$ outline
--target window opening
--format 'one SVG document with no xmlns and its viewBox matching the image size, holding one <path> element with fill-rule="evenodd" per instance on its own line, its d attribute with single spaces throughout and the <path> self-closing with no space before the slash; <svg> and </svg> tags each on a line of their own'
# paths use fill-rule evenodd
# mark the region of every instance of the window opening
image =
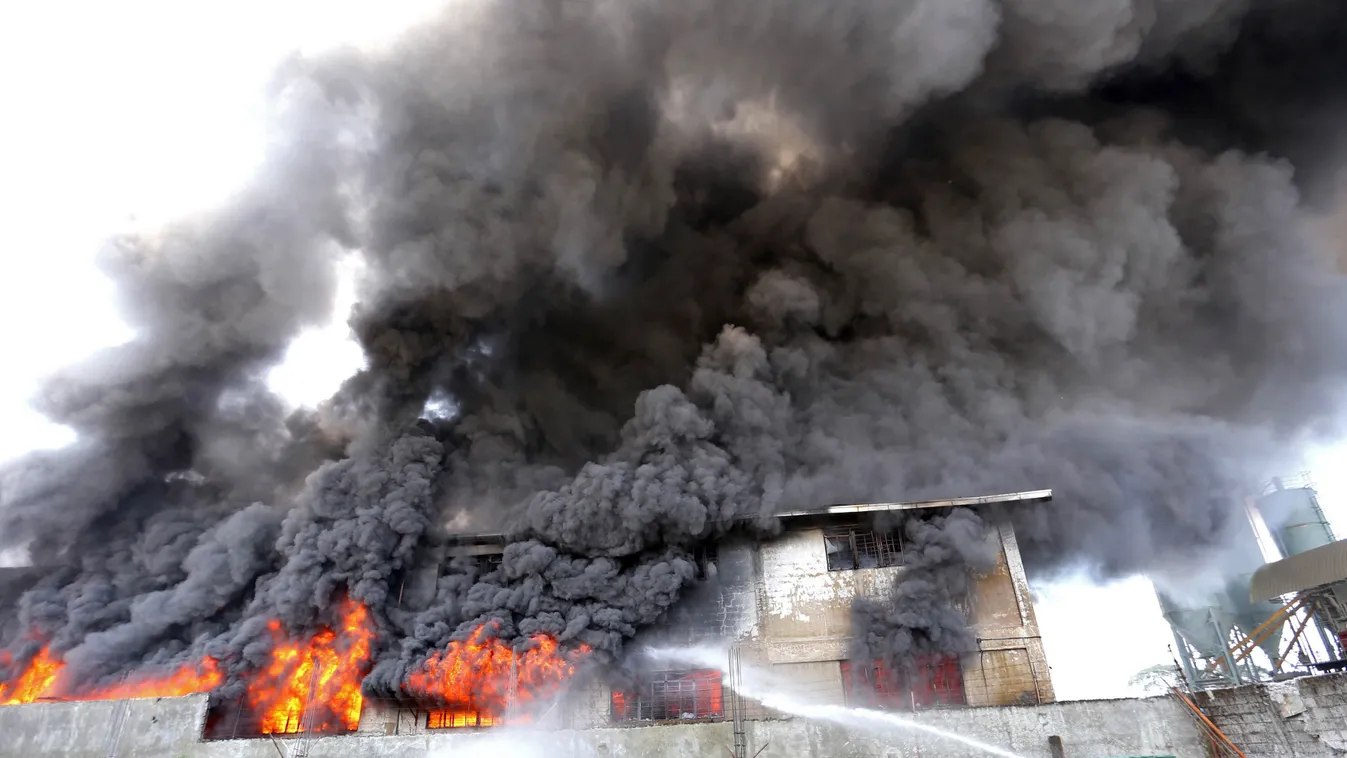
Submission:
<svg viewBox="0 0 1347 758">
<path fill-rule="evenodd" d="M 718 719 L 724 716 L 721 672 L 714 670 L 691 670 L 687 671 L 664 671 L 641 675 L 634 687 L 623 691 L 613 690 L 611 701 L 613 722 L 647 722 L 689 719 Z"/>
<path fill-rule="evenodd" d="M 834 571 L 901 566 L 903 562 L 902 538 L 898 532 L 881 532 L 853 527 L 836 527 L 825 530 L 824 537 L 828 571 Z"/>
<path fill-rule="evenodd" d="M 497 722 L 496 718 L 490 714 L 477 711 L 461 711 L 437 710 L 428 712 L 427 721 L 427 729 L 475 728 L 496 726 Z"/>
<path fill-rule="evenodd" d="M 842 674 L 848 704 L 903 711 L 966 704 L 961 668 L 957 656 L 918 656 L 911 665 L 890 669 L 877 660 L 872 666 L 858 666 L 850 662 L 841 662 Z"/>
</svg>

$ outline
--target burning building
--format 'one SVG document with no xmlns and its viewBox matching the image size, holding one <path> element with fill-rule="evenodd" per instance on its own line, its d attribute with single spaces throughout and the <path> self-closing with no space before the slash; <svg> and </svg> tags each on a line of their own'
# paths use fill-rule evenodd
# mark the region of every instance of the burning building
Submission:
<svg viewBox="0 0 1347 758">
<path fill-rule="evenodd" d="M 1338 0 L 1034 0 L 509 2 L 465 0 L 386 45 L 294 57 L 274 79 L 265 159 L 250 183 L 208 211 L 110 241 L 102 261 L 133 337 L 49 378 L 34 404 L 77 440 L 0 468 L 0 555 L 21 552 L 37 571 L 0 576 L 0 700 L 87 715 L 100 693 L 187 697 L 210 733 L 276 735 L 360 731 L 376 698 L 423 710 L 425 726 L 485 725 L 563 685 L 598 688 L 604 718 L 639 722 L 677 713 L 698 722 L 735 707 L 710 673 L 675 675 L 637 666 L 634 651 L 697 616 L 716 617 L 745 660 L 811 676 L 830 698 L 940 714 L 1011 700 L 1082 717 L 1053 702 L 1012 543 L 1029 571 L 1082 567 L 1101 579 L 1220 559 L 1243 506 L 1229 495 L 1247 477 L 1335 428 L 1347 378 L 1347 280 L 1312 231 L 1315 219 L 1338 212 L 1347 24 Z M 358 295 L 348 321 L 366 364 L 318 408 L 290 408 L 265 381 L 296 336 L 331 319 L 340 272 L 351 270 Z M 1055 500 L 997 508 L 897 509 L 819 515 L 817 503 L 909 500 L 1051 487 Z M 657 703 L 652 692 L 687 692 L 691 701 Z M 769 568 L 799 587 L 780 591 Z"/>
<path fill-rule="evenodd" d="M 698 644 L 729 645 L 740 662 L 770 669 L 787 680 L 812 683 L 808 695 L 822 704 L 868 706 L 906 712 L 928 708 L 1049 703 L 1055 698 L 1008 509 L 1016 504 L 1047 502 L 1050 490 L 953 500 L 842 506 L 781 514 L 782 532 L 766 539 L 749 528 L 732 531 L 712 549 L 700 552 L 696 558 L 703 581 L 658 628 L 638 636 L 639 647 Z M 551 715 L 557 724 L 588 727 L 693 720 L 729 720 L 734 689 L 720 668 L 664 668 L 638 654 L 628 659 L 629 672 L 608 679 L 589 677 Z M 950 580 L 938 575 L 947 561 L 965 576 L 967 564 L 951 555 L 933 558 L 922 553 L 946 548 L 922 533 L 933 521 L 973 507 L 989 514 L 968 537 L 985 560 L 979 572 L 941 592 L 939 603 L 954 612 L 947 629 L 913 630 L 910 655 L 884 656 L 892 646 L 863 639 L 876 627 L 865 601 L 883 605 L 899 585 Z M 509 709 L 503 694 L 507 685 L 525 699 L 537 697 L 529 682 L 538 666 L 522 659 L 480 703 L 463 702 L 466 718 L 444 718 L 434 706 L 417 706 L 408 697 L 384 702 L 399 730 L 497 724 Z M 501 536 L 461 537 L 440 547 L 444 556 L 465 556 L 490 566 L 499 562 L 503 545 Z M 424 603 L 437 576 L 430 570 L 403 592 L 408 606 Z M 763 717 L 767 712 L 750 702 L 742 706 L 741 717 Z M 544 644 L 545 660 L 553 660 L 551 647 Z"/>
</svg>

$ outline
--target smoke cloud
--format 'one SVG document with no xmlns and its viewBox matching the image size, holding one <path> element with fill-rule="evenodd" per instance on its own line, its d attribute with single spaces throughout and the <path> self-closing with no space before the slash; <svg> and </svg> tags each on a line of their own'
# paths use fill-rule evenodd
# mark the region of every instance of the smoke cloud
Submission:
<svg viewBox="0 0 1347 758">
<path fill-rule="evenodd" d="M 891 529 L 901 535 L 905 569 L 898 573 L 886 599 L 858 598 L 852 606 L 853 658 L 867 665 L 878 661 L 890 670 L 912 663 L 915 657 L 925 655 L 955 655 L 977 650 L 977 642 L 968 625 L 965 609 L 974 574 L 994 568 L 999 548 L 983 520 L 973 510 L 961 509 L 926 517 L 910 516 Z"/>
<path fill-rule="evenodd" d="M 1239 486 L 1314 436 L 1336 432 L 1347 357 L 1338 329 L 1347 311 L 1344 281 L 1308 221 L 1333 204 L 1342 148 L 1344 10 L 1332 0 L 1037 0 L 501 2 L 464 0 L 388 49 L 295 60 L 277 75 L 270 159 L 250 187 L 213 213 L 110 246 L 107 263 L 137 337 L 51 379 L 37 406 L 80 434 L 74 447 L 32 456 L 0 472 L 0 549 L 22 545 L 50 572 L 16 601 L 22 634 L 46 640 L 88 681 L 210 653 L 241 677 L 267 644 L 268 619 L 297 631 L 328 622 L 342 597 L 368 604 L 381 629 L 371 689 L 393 689 L 427 653 L 487 622 L 510 641 L 543 631 L 614 657 L 641 627 L 658 622 L 699 576 L 691 552 L 744 518 L 770 529 L 771 513 L 826 504 L 1053 488 L 1056 502 L 1013 512 L 1030 568 L 1085 567 L 1103 576 L 1162 569 L 1178 557 L 1213 556 L 1240 511 Z M 856 608 L 866 656 L 957 648 L 961 633 L 948 605 L 977 557 L 975 513 L 905 524 L 919 566 L 886 603 Z M 345 255 L 364 259 L 358 304 L 350 318 L 369 365 L 318 410 L 287 412 L 260 380 L 298 331 L 323 319 L 332 305 L 334 268 Z M 393 589 L 433 558 L 426 546 L 453 530 L 503 530 L 511 540 L 498 567 L 451 561 L 424 610 L 402 608 Z"/>
</svg>

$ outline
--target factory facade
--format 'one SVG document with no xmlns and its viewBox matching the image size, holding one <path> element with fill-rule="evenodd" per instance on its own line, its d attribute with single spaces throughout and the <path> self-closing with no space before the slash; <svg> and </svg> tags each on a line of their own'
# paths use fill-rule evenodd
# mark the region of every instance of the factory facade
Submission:
<svg viewBox="0 0 1347 758">
<path fill-rule="evenodd" d="M 1050 490 L 965 499 L 847 506 L 783 514 L 781 533 L 768 540 L 751 534 L 726 538 L 713 550 L 697 555 L 703 572 L 713 579 L 681 601 L 669 623 L 640 642 L 731 644 L 738 661 L 800 686 L 811 702 L 827 705 L 869 706 L 899 712 L 984 706 L 1045 704 L 1056 699 L 1017 543 L 1004 509 L 1018 503 L 1049 500 Z M 885 599 L 905 568 L 907 551 L 901 529 L 875 529 L 875 518 L 939 513 L 960 506 L 981 508 L 995 556 L 992 569 L 973 578 L 971 593 L 957 601 L 976 638 L 976 648 L 954 656 L 921 656 L 914 666 L 891 670 L 883 665 L 852 665 L 852 602 L 858 598 Z M 645 671 L 629 686 L 617 691 L 600 682 L 585 683 L 550 715 L 558 724 L 579 728 L 675 721 L 753 719 L 770 715 L 752 701 L 740 706 L 727 692 L 733 688 L 718 669 L 668 669 Z M 368 714 L 362 721 L 386 719 L 399 734 L 436 721 L 435 711 L 400 702 L 386 715 Z M 468 555 L 489 563 L 501 548 L 501 539 L 486 536 L 460 539 L 444 548 L 445 558 Z M 410 582 L 403 595 L 411 609 L 427 601 L 437 578 L 432 571 Z"/>
<path fill-rule="evenodd" d="M 0 756 L 161 756 L 178 757 L 506 755 L 543 758 L 694 758 L 722 756 L 881 758 L 988 755 L 986 746 L 1027 757 L 1211 756 L 1216 741 L 1197 708 L 1220 720 L 1247 720 L 1251 707 L 1237 699 L 1220 716 L 1220 693 L 1205 693 L 1207 706 L 1175 697 L 1057 703 L 1015 536 L 1004 511 L 1018 502 L 1049 499 L 1050 491 L 961 500 L 845 506 L 784 515 L 782 532 L 770 539 L 734 535 L 698 558 L 708 580 L 650 640 L 713 640 L 730 644 L 731 666 L 698 668 L 656 665 L 617 687 L 596 679 L 576 681 L 567 696 L 526 725 L 498 725 L 487 715 L 445 717 L 426 704 L 366 699 L 357 729 L 345 734 L 252 735 L 223 731 L 206 695 L 136 700 L 34 703 L 0 708 Z M 996 554 L 992 568 L 975 577 L 960 605 L 977 645 L 957 656 L 929 657 L 902 671 L 852 665 L 852 605 L 858 597 L 886 598 L 906 561 L 902 532 L 874 529 L 876 516 L 894 511 L 935 513 L 956 506 L 978 506 Z M 1248 755 L 1324 755 L 1347 723 L 1347 707 L 1332 708 L 1333 696 L 1347 700 L 1341 677 L 1325 677 L 1317 690 L 1285 708 L 1281 732 L 1316 729 L 1295 748 L 1246 751 Z M 771 672 L 835 717 L 828 719 L 774 711 L 738 693 L 734 672 L 737 665 Z M 453 540 L 437 547 L 446 559 L 467 554 L 488 563 L 498 558 L 503 540 L 486 536 Z M 409 610 L 428 601 L 437 577 L 432 571 L 409 580 L 400 593 Z M 1266 703 L 1271 719 L 1277 716 L 1273 695 L 1252 689 L 1239 697 Z M 873 714 L 863 718 L 837 706 L 864 706 Z M 875 721 L 875 713 L 893 713 L 903 721 Z"/>
</svg>

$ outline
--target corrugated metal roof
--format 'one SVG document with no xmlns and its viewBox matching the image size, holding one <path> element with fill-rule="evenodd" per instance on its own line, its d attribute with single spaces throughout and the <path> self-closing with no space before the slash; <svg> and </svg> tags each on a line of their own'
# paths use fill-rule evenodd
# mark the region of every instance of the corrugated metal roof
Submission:
<svg viewBox="0 0 1347 758">
<path fill-rule="evenodd" d="M 1347 580 L 1347 540 L 1341 540 L 1260 567 L 1253 575 L 1250 587 L 1250 599 L 1256 602 L 1287 594 Z"/>
</svg>

